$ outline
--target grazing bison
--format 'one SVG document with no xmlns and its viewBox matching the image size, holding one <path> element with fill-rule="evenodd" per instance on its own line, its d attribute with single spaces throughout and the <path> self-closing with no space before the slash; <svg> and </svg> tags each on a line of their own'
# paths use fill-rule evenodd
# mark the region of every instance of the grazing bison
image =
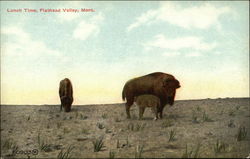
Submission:
<svg viewBox="0 0 250 159">
<path fill-rule="evenodd" d="M 73 92 L 72 85 L 69 79 L 67 78 L 66 78 L 60 81 L 59 91 L 59 94 L 61 102 L 61 106 L 60 109 L 61 111 L 63 106 L 65 112 L 70 112 L 71 110 L 71 106 L 73 102 Z"/>
<path fill-rule="evenodd" d="M 134 102 L 134 98 L 140 95 L 147 94 L 151 94 L 156 96 L 160 98 L 161 105 L 158 109 L 158 113 L 160 113 L 160 118 L 162 118 L 162 113 L 163 109 L 166 104 L 170 104 L 171 106 L 174 104 L 174 100 L 176 91 L 176 89 L 180 87 L 179 81 L 175 79 L 175 77 L 169 74 L 159 72 L 155 72 L 147 75 L 129 80 L 125 85 L 122 92 L 122 97 L 124 101 L 126 98 L 126 105 L 125 103 L 126 108 L 127 118 L 130 118 L 130 110 L 131 104 L 132 106 Z"/>
<path fill-rule="evenodd" d="M 139 119 L 142 119 L 143 115 L 144 112 L 146 107 L 151 107 L 152 110 L 155 115 L 154 121 L 155 120 L 159 119 L 158 118 L 158 113 L 157 109 L 158 110 L 160 106 L 160 99 L 156 96 L 147 94 L 145 95 L 141 95 L 135 98 L 135 102 L 136 104 L 139 108 Z"/>
</svg>

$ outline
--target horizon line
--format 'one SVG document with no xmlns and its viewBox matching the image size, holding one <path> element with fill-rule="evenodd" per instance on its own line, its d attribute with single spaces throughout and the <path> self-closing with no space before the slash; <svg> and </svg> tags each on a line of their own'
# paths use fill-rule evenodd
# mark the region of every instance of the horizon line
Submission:
<svg viewBox="0 0 250 159">
<path fill-rule="evenodd" d="M 175 102 L 178 101 L 189 101 L 204 100 L 214 100 L 218 99 L 216 100 L 221 99 L 247 99 L 249 98 L 250 100 L 250 97 L 222 97 L 224 98 L 219 97 L 217 98 L 210 98 L 194 99 L 185 99 L 175 100 Z M 2 104 L 1 102 L 0 106 L 8 106 L 6 105 L 13 106 L 29 106 L 33 105 L 38 106 L 49 106 L 49 105 L 53 106 L 60 105 L 60 103 L 56 104 Z M 94 103 L 86 104 L 78 104 L 74 105 L 74 104 L 71 106 L 79 106 L 94 105 L 109 105 L 120 104 L 124 104 L 127 102 L 122 102 L 124 103 L 110 103 L 98 104 Z"/>
</svg>

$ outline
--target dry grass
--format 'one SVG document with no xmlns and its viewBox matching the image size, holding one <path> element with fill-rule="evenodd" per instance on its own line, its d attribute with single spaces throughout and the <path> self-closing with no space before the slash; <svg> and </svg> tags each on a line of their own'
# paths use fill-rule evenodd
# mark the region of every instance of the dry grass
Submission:
<svg viewBox="0 0 250 159">
<path fill-rule="evenodd" d="M 236 138 L 237 136 L 237 141 L 241 141 L 246 139 L 247 135 L 247 131 L 245 127 L 246 126 L 240 126 L 237 133 Z"/>
<path fill-rule="evenodd" d="M 227 151 L 226 150 L 227 144 L 226 144 L 218 139 L 217 139 L 215 144 L 214 145 L 214 150 L 215 154 L 219 153 Z"/>
<path fill-rule="evenodd" d="M 201 145 L 202 144 L 198 143 L 195 148 L 191 148 L 189 151 L 188 148 L 187 143 L 186 146 L 185 150 L 182 156 L 182 158 L 199 158 L 200 149 Z"/>
<path fill-rule="evenodd" d="M 67 151 L 61 150 L 57 156 L 57 159 L 70 159 L 71 156 L 70 156 L 74 148 L 73 146 L 69 146 L 66 150 Z"/>
<path fill-rule="evenodd" d="M 174 124 L 173 120 L 169 119 L 167 119 L 163 121 L 162 124 L 163 129 L 164 128 L 173 126 Z"/>
<path fill-rule="evenodd" d="M 176 140 L 175 138 L 176 132 L 175 128 L 174 130 L 173 128 L 171 131 L 170 129 L 169 137 L 168 141 L 170 142 Z"/>
<path fill-rule="evenodd" d="M 97 124 L 96 124 L 99 129 L 104 129 L 105 128 L 104 124 L 98 122 Z"/>
<path fill-rule="evenodd" d="M 173 107 L 165 106 L 162 120 L 152 121 L 152 111 L 145 111 L 144 116 L 144 120 L 138 120 L 139 110 L 135 107 L 131 107 L 131 116 L 133 113 L 136 119 L 126 119 L 125 104 L 76 106 L 72 106 L 72 112 L 66 113 L 60 111 L 60 107 L 48 105 L 44 106 L 1 106 L 1 152 L 3 158 L 13 158 L 13 157 L 15 150 L 31 150 L 36 147 L 40 152 L 36 155 L 30 155 L 30 158 L 113 158 L 133 158 L 138 157 L 153 158 L 151 157 L 160 158 L 164 157 L 173 158 L 179 158 L 183 156 L 194 158 L 197 157 L 222 157 L 231 158 L 229 157 L 245 158 L 249 152 L 249 146 L 248 141 L 249 133 L 249 99 L 212 99 L 185 101 L 177 101 Z M 28 158 L 23 154 L 16 154 L 14 157 L 19 158 Z M 193 143 L 198 143 L 202 140 L 202 146 Z M 233 116 L 228 114 L 233 109 Z M 103 139 L 98 137 L 103 135 Z M 184 147 L 187 142 L 187 148 Z M 241 125 L 238 129 L 237 125 Z M 223 110 L 223 113 L 219 113 Z M 213 122 L 208 121 L 213 120 Z"/>
<path fill-rule="evenodd" d="M 103 142 L 104 136 L 100 136 L 100 137 L 95 139 L 92 141 L 94 148 L 94 152 L 98 152 L 102 150 L 100 149 L 102 149 L 104 145 L 104 140 Z"/>
<path fill-rule="evenodd" d="M 127 127 L 128 130 L 133 131 L 141 131 L 145 128 L 146 124 L 146 123 L 141 124 L 139 123 L 134 124 L 136 123 L 129 123 Z"/>
<path fill-rule="evenodd" d="M 107 113 L 103 113 L 105 114 L 102 114 L 102 118 L 105 119 L 109 118 L 108 117 Z"/>
<path fill-rule="evenodd" d="M 115 154 L 115 152 L 110 150 L 109 154 L 109 158 L 112 159 L 116 158 L 115 157 L 116 152 Z"/>
<path fill-rule="evenodd" d="M 204 110 L 202 118 L 204 122 L 212 122 L 215 121 L 211 119 L 205 111 Z"/>
<path fill-rule="evenodd" d="M 135 158 L 142 158 L 143 148 L 144 150 L 144 145 L 142 144 L 140 144 L 136 146 L 135 153 Z"/>
</svg>

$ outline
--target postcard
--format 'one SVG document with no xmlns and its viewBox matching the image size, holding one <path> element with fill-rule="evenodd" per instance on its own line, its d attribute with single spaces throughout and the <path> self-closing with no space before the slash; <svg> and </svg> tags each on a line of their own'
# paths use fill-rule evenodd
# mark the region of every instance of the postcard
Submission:
<svg viewBox="0 0 250 159">
<path fill-rule="evenodd" d="M 244 158 L 249 157 L 250 150 L 249 143 L 250 138 L 249 113 L 249 1 L 1 1 L 1 138 L 1 158 L 162 158 Z"/>
</svg>

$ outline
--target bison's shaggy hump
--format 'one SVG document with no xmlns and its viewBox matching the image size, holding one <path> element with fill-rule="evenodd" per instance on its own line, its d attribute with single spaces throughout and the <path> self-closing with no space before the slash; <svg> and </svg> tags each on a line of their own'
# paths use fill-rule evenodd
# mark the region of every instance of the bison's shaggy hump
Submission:
<svg viewBox="0 0 250 159">
<path fill-rule="evenodd" d="M 175 77 L 171 75 L 166 73 L 158 72 L 154 72 L 156 73 L 151 73 L 147 75 L 142 76 L 142 77 L 147 76 L 155 77 L 159 77 L 165 75 L 163 76 L 167 75 L 169 78 L 173 78 Z"/>
<path fill-rule="evenodd" d="M 158 111 L 162 113 L 163 107 L 167 104 L 173 105 L 175 96 L 176 89 L 180 87 L 179 81 L 175 79 L 176 78 L 172 75 L 160 72 L 156 72 L 147 75 L 132 79 L 127 82 L 124 86 L 122 93 L 122 99 L 125 100 L 126 98 L 126 107 L 127 117 L 130 118 L 130 114 L 129 111 L 130 107 L 134 102 L 134 98 L 140 95 L 147 94 L 155 95 L 156 96 L 160 98 L 161 103 L 161 107 Z M 161 118 L 161 113 L 160 116 Z"/>
<path fill-rule="evenodd" d="M 60 81 L 59 90 L 59 94 L 61 102 L 61 107 L 60 107 L 62 111 L 62 107 L 63 107 L 65 112 L 69 112 L 71 110 L 71 106 L 73 102 L 73 90 L 71 82 L 68 78 L 66 78 Z"/>
</svg>

